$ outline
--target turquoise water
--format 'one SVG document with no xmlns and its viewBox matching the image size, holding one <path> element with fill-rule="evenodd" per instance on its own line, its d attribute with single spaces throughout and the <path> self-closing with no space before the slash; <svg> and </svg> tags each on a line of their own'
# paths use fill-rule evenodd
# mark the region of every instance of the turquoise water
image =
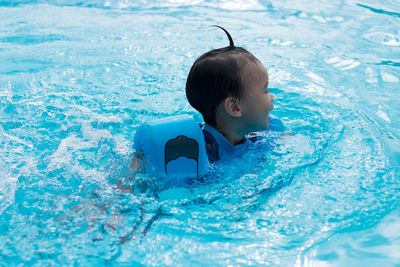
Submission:
<svg viewBox="0 0 400 267">
<path fill-rule="evenodd" d="M 2 266 L 29 265 L 140 265 L 201 266 L 206 265 L 361 266 L 369 265 L 392 266 L 400 264 L 400 210 L 399 205 L 400 117 L 400 4 L 396 1 L 330 1 L 239 1 L 177 1 L 98 1 L 0 1 L 0 262 Z M 179 114 L 192 114 L 200 119 L 184 98 L 185 79 L 194 60 L 207 50 L 228 45 L 226 37 L 219 29 L 209 28 L 210 24 L 218 24 L 230 30 L 236 45 L 249 49 L 266 67 L 270 76 L 270 90 L 276 97 L 273 115 L 280 118 L 288 128 L 289 134 L 270 145 L 270 132 L 246 154 L 228 164 L 218 164 L 212 167 L 210 179 L 187 188 L 172 185 L 158 178 L 142 175 L 130 182 L 125 179 L 135 131 L 143 121 Z"/>
</svg>

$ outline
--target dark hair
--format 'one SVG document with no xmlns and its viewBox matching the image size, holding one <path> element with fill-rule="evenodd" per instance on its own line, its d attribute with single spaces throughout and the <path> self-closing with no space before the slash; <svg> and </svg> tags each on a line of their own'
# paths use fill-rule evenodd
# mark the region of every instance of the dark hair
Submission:
<svg viewBox="0 0 400 267">
<path fill-rule="evenodd" d="M 255 62 L 259 61 L 256 57 L 242 47 L 235 47 L 231 35 L 223 28 L 217 25 L 212 26 L 221 28 L 227 35 L 230 42 L 229 46 L 212 50 L 200 56 L 194 63 L 189 73 L 186 83 L 186 96 L 191 106 L 201 113 L 206 123 L 213 126 L 216 126 L 216 109 L 220 102 L 227 97 L 230 96 L 240 99 L 243 93 L 243 77 L 245 66 L 250 61 Z"/>
</svg>

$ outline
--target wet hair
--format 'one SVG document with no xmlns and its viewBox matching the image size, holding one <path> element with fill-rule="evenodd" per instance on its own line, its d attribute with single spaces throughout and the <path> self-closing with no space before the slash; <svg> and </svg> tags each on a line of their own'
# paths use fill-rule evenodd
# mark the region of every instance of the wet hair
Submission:
<svg viewBox="0 0 400 267">
<path fill-rule="evenodd" d="M 201 113 L 205 122 L 212 126 L 216 126 L 216 111 L 217 107 L 225 98 L 230 96 L 240 100 L 244 92 L 244 78 L 246 65 L 250 62 L 259 62 L 256 57 L 242 47 L 236 47 L 229 32 L 223 28 L 217 25 L 211 25 L 221 29 L 225 32 L 229 40 L 229 46 L 209 51 L 199 57 L 192 66 L 186 82 L 186 96 L 191 106 Z"/>
</svg>

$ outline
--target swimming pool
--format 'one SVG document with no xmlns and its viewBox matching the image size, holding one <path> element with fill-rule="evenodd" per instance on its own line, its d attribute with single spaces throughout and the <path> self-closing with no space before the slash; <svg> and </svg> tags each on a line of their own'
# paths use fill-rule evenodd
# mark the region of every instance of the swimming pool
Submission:
<svg viewBox="0 0 400 267">
<path fill-rule="evenodd" d="M 400 263 L 399 165 L 400 161 L 399 85 L 400 73 L 400 4 L 395 1 L 332 1 L 326 4 L 315 1 L 239 1 L 128 1 L 43 1 L 0 1 L 0 259 L 1 265 L 118 265 L 217 265 L 362 266 L 366 264 L 390 266 Z M 248 154 L 227 164 L 212 166 L 213 178 L 188 188 L 171 185 L 159 179 L 142 175 L 131 183 L 123 180 L 132 148 L 133 134 L 143 121 L 179 114 L 192 114 L 200 119 L 187 102 L 184 95 L 185 79 L 194 60 L 203 52 L 229 44 L 221 30 L 206 27 L 218 23 L 230 31 L 236 44 L 249 50 L 265 65 L 270 75 L 270 90 L 276 97 L 273 114 L 284 122 L 291 134 L 271 144 L 267 139 L 256 144 Z M 133 192 L 122 188 L 134 184 Z"/>
</svg>

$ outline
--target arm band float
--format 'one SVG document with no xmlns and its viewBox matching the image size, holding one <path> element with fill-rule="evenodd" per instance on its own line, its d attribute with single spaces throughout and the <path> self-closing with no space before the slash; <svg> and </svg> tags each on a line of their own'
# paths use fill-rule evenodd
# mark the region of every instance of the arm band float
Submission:
<svg viewBox="0 0 400 267">
<path fill-rule="evenodd" d="M 195 177 L 204 175 L 207 171 L 209 164 L 205 148 L 204 136 L 199 124 L 194 120 L 192 116 L 186 115 L 179 115 L 147 122 L 141 125 L 137 131 L 134 138 L 134 146 L 136 151 L 141 150 L 143 151 L 146 163 L 145 162 L 146 173 L 150 173 L 157 176 L 164 177 Z"/>
</svg>

